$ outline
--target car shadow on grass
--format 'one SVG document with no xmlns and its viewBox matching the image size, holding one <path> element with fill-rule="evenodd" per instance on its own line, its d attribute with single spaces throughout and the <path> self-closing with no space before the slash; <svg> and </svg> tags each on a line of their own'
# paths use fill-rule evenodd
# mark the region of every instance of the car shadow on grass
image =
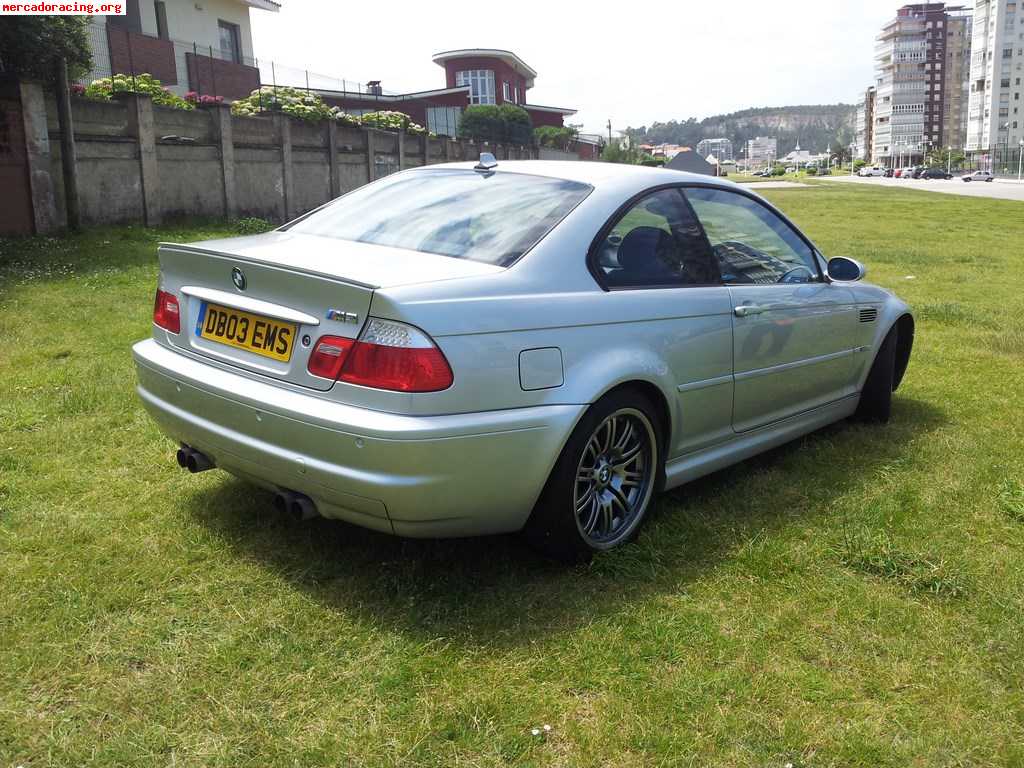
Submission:
<svg viewBox="0 0 1024 768">
<path fill-rule="evenodd" d="M 233 555 L 266 567 L 323 605 L 354 620 L 400 632 L 421 641 L 439 639 L 467 646 L 512 646 L 541 641 L 626 608 L 628 603 L 685 590 L 685 585 L 724 562 L 745 542 L 783 528 L 797 518 L 804 524 L 829 514 L 834 500 L 861 490 L 881 468 L 906 458 L 915 439 L 948 423 L 945 413 L 931 403 L 901 396 L 894 403 L 893 421 L 883 427 L 843 422 L 662 495 L 637 542 L 584 565 L 569 567 L 546 561 L 516 535 L 444 540 L 411 540 L 380 534 L 340 522 L 317 519 L 301 522 L 275 512 L 271 494 L 228 476 L 214 491 L 194 495 L 188 505 L 191 515 L 223 541 Z"/>
</svg>

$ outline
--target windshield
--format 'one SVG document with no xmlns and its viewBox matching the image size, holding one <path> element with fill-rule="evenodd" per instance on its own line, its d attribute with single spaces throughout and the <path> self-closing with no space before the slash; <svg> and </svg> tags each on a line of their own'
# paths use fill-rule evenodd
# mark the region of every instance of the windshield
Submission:
<svg viewBox="0 0 1024 768">
<path fill-rule="evenodd" d="M 499 171 L 484 173 L 468 170 L 436 170 L 402 174 L 362 187 L 292 225 L 292 231 L 353 241 L 383 245 L 506 266 L 516 261 L 588 195 L 592 188 L 588 185 L 567 180 Z"/>
</svg>

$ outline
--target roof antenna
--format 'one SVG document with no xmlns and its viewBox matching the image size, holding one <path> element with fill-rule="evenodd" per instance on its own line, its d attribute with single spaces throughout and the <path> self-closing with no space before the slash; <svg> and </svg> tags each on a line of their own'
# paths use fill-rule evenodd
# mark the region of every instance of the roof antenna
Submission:
<svg viewBox="0 0 1024 768">
<path fill-rule="evenodd" d="M 481 171 L 490 172 L 499 165 L 493 154 L 488 152 L 482 152 L 480 155 L 478 164 L 474 166 L 474 170 Z"/>
</svg>

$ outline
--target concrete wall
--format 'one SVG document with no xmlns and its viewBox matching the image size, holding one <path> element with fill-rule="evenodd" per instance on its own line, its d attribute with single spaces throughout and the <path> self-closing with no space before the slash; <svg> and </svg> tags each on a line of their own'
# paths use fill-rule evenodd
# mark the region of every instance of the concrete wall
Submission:
<svg viewBox="0 0 1024 768">
<path fill-rule="evenodd" d="M 290 119 L 285 116 L 233 117 L 225 105 L 186 111 L 154 106 L 148 95 L 120 94 L 111 102 L 71 99 L 77 195 L 82 225 L 140 222 L 150 225 L 178 217 L 261 217 L 278 223 L 289 220 L 374 179 L 407 167 L 477 158 L 482 150 L 492 152 L 500 159 L 525 159 L 538 156 L 534 147 L 490 146 L 445 138 L 417 136 Z M 5 120 L 38 125 L 42 138 L 34 143 L 31 156 L 33 173 L 26 175 L 23 160 L 6 177 L 32 183 L 19 191 L 19 200 L 31 200 L 37 216 L 19 215 L 6 224 L 9 233 L 32 234 L 66 226 L 66 192 L 62 175 L 61 134 L 55 100 L 36 86 L 25 86 L 28 96 L 0 102 Z M 13 148 L 21 159 L 30 148 Z"/>
</svg>

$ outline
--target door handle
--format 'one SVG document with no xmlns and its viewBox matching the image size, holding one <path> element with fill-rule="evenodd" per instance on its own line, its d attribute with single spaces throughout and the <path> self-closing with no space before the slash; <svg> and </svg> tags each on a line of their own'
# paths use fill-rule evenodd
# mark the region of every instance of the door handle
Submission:
<svg viewBox="0 0 1024 768">
<path fill-rule="evenodd" d="M 750 304 L 743 305 L 737 306 L 734 309 L 734 314 L 738 317 L 746 317 L 760 314 L 768 310 L 768 307 Z"/>
</svg>

